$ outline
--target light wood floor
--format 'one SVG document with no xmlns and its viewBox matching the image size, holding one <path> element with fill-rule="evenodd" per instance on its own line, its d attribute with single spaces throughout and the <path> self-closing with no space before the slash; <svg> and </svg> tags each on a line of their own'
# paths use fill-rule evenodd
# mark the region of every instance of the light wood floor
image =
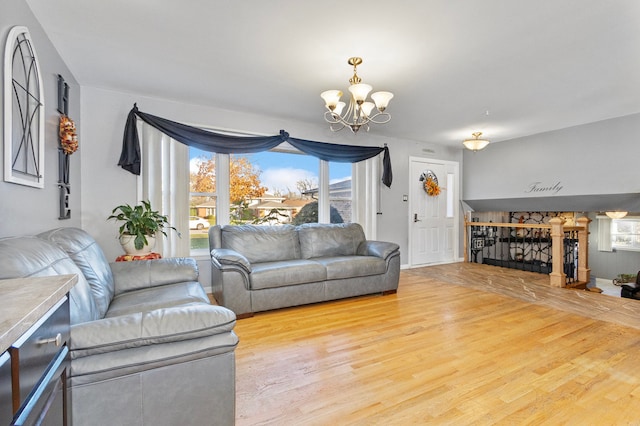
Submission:
<svg viewBox="0 0 640 426">
<path fill-rule="evenodd" d="M 370 296 L 262 313 L 238 322 L 235 329 L 241 340 L 237 350 L 237 425 L 447 424 L 464 425 L 507 425 L 540 424 L 603 425 L 640 424 L 640 302 L 581 291 L 548 288 L 542 276 L 483 265 L 459 263 L 402 271 L 397 295 Z M 624 322 L 633 319 L 631 327 Z"/>
</svg>

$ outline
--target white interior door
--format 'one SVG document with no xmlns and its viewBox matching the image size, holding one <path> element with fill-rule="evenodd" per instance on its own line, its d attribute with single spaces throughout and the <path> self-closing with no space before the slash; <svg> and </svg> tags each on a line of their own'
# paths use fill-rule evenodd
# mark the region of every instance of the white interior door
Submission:
<svg viewBox="0 0 640 426">
<path fill-rule="evenodd" d="M 459 201 L 458 188 L 458 163 L 410 157 L 410 203 L 409 232 L 410 262 L 411 266 L 435 263 L 453 262 L 457 258 Z M 424 180 L 427 175 L 435 176 L 441 191 L 438 196 L 429 196 L 424 189 Z"/>
</svg>

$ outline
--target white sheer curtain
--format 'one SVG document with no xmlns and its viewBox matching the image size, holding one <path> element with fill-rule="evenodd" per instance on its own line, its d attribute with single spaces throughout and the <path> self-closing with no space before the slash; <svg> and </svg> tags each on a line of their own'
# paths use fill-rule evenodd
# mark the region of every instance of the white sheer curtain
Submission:
<svg viewBox="0 0 640 426">
<path fill-rule="evenodd" d="M 189 256 L 190 247 L 189 228 L 188 222 L 189 214 L 189 148 L 150 126 L 139 121 L 140 146 L 142 161 L 141 173 L 138 182 L 138 200 L 150 200 L 152 208 L 167 216 L 171 225 L 177 229 L 180 235 L 171 230 L 167 230 L 167 238 L 160 234 L 154 251 L 159 253 L 164 257 Z"/>
<path fill-rule="evenodd" d="M 353 222 L 361 223 L 367 239 L 374 240 L 377 238 L 377 217 L 381 184 L 380 167 L 380 156 L 356 163 L 355 164 L 352 184 Z"/>
<path fill-rule="evenodd" d="M 613 252 L 611 237 L 611 219 L 604 215 L 597 215 L 596 217 L 598 220 L 598 230 L 597 234 L 598 238 L 598 251 Z"/>
</svg>

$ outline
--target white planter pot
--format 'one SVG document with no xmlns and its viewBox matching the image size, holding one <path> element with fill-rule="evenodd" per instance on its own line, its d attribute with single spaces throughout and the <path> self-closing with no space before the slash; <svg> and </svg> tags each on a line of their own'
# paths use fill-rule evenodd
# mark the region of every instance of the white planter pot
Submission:
<svg viewBox="0 0 640 426">
<path fill-rule="evenodd" d="M 134 244 L 135 236 L 127 234 L 120 235 L 120 243 L 127 254 L 136 256 L 140 256 L 147 255 L 152 252 L 155 246 L 156 242 L 156 238 L 152 236 L 146 236 L 148 244 L 144 246 L 140 250 L 136 249 Z"/>
</svg>

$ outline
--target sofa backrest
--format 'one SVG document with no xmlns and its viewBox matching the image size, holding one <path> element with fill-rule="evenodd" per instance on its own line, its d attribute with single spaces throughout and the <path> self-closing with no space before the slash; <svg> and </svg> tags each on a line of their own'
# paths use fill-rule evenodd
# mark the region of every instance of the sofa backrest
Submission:
<svg viewBox="0 0 640 426">
<path fill-rule="evenodd" d="M 335 224 L 328 224 L 308 223 L 297 227 L 302 258 L 306 259 L 318 257 L 325 257 L 351 255 L 356 255 L 359 245 L 366 240 L 364 232 L 361 226 L 357 223 Z"/>
<path fill-rule="evenodd" d="M 21 278 L 74 274 L 78 275 L 78 283 L 70 290 L 70 315 L 72 324 L 87 322 L 101 318 L 92 297 L 91 289 L 82 272 L 68 255 L 61 249 L 51 242 L 32 236 L 27 237 L 6 237 L 0 239 L 0 279 Z"/>
<path fill-rule="evenodd" d="M 235 225 L 226 225 L 221 227 L 221 248 L 226 248 L 234 250 L 242 254 L 252 263 L 257 263 L 271 261 L 278 261 L 296 259 L 300 259 L 301 255 L 297 232 L 295 227 L 291 225 L 265 226 L 247 225 L 233 226 Z"/>
<path fill-rule="evenodd" d="M 96 307 L 99 313 L 100 318 L 104 317 L 114 296 L 115 291 L 113 275 L 107 259 L 102 250 L 93 237 L 83 230 L 78 228 L 66 227 L 51 230 L 38 235 L 38 237 L 52 242 L 62 249 L 74 261 L 85 277 L 91 288 Z"/>
</svg>

